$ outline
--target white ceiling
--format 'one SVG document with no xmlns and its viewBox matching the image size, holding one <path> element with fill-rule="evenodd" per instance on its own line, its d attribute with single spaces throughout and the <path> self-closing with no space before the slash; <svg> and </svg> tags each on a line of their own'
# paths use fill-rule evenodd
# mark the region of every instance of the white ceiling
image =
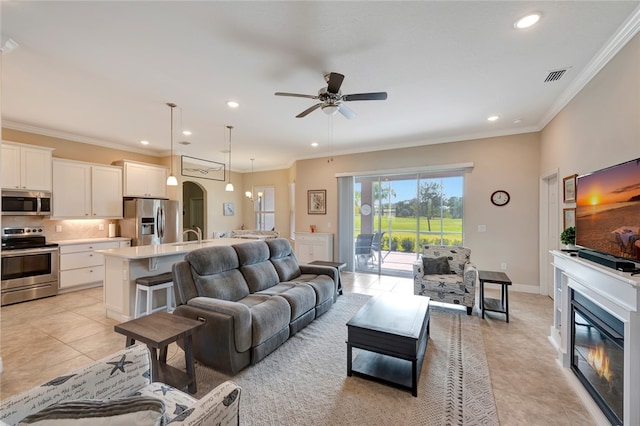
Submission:
<svg viewBox="0 0 640 426">
<path fill-rule="evenodd" d="M 638 29 L 639 1 L 481 1 L 341 2 L 335 1 L 275 2 L 265 1 L 81 2 L 4 0 L 1 4 L 2 43 L 10 36 L 20 47 L 2 56 L 2 122 L 7 127 L 165 156 L 170 148 L 169 102 L 177 103 L 174 124 L 194 131 L 189 138 L 175 132 L 175 149 L 182 154 L 223 162 L 228 125 L 232 125 L 232 169 L 250 171 L 252 156 L 257 170 L 287 167 L 297 159 L 402 147 L 540 130 Z M 387 101 L 348 102 L 357 117 L 349 121 L 339 114 L 333 117 L 333 139 L 329 146 L 329 118 L 319 109 L 304 118 L 294 117 L 316 101 L 310 99 L 273 96 L 278 91 L 315 95 L 325 84 L 323 74 L 331 71 L 345 74 L 342 93 L 388 91 Z M 538 26 L 520 32 L 513 29 L 514 20 L 532 11 L 544 12 Z M 569 67 L 560 81 L 543 83 L 550 70 Z M 224 103 L 233 98 L 241 107 L 232 111 Z M 493 113 L 502 117 L 495 123 L 486 120 Z M 142 138 L 152 142 L 145 148 L 139 142 Z M 188 147 L 177 144 L 183 139 L 192 142 Z"/>
</svg>

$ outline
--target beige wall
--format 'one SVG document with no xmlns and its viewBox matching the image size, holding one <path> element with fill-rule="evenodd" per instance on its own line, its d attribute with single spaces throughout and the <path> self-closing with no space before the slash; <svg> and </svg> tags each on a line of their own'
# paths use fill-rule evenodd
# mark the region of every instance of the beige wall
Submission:
<svg viewBox="0 0 640 426">
<path fill-rule="evenodd" d="M 114 161 L 126 159 L 148 163 L 168 166 L 168 158 L 163 158 L 151 155 L 140 154 L 127 151 L 109 148 L 77 142 L 15 130 L 4 128 L 2 130 L 2 140 L 55 148 L 53 152 L 53 157 L 102 164 L 110 164 Z"/>
<path fill-rule="evenodd" d="M 296 231 L 307 232 L 310 224 L 315 224 L 318 232 L 337 233 L 337 185 L 336 174 L 380 170 L 421 167 L 470 162 L 474 163 L 473 170 L 465 175 L 464 234 L 465 245 L 471 248 L 473 261 L 482 269 L 500 270 L 500 263 L 507 263 L 507 272 L 512 280 L 521 290 L 537 292 L 539 284 L 537 259 L 538 255 L 538 219 L 539 133 L 527 134 L 441 144 L 352 155 L 334 156 L 334 162 L 327 162 L 327 158 L 297 161 L 296 165 L 298 172 L 295 177 L 296 187 Z M 327 215 L 308 215 L 306 205 L 307 189 L 327 189 Z M 491 193 L 498 189 L 505 189 L 511 194 L 511 201 L 506 207 L 496 207 L 488 200 Z M 478 232 L 478 225 L 486 225 L 487 232 Z"/>
<path fill-rule="evenodd" d="M 541 142 L 541 174 L 558 167 L 561 178 L 573 174 L 581 174 L 629 160 L 640 156 L 640 35 L 636 35 L 603 69 L 542 131 Z"/>
</svg>

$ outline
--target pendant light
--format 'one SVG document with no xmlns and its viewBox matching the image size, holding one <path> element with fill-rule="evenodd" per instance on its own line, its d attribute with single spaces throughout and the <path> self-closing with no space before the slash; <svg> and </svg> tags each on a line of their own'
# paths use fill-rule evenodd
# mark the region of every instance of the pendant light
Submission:
<svg viewBox="0 0 640 426">
<path fill-rule="evenodd" d="M 178 186 L 177 178 L 173 174 L 172 168 L 173 162 L 173 110 L 177 105 L 173 103 L 167 103 L 166 105 L 170 107 L 171 115 L 171 123 L 170 127 L 171 131 L 171 136 L 170 138 L 171 142 L 171 146 L 170 169 L 170 174 L 167 179 L 166 184 L 168 186 Z"/>
<path fill-rule="evenodd" d="M 231 130 L 233 126 L 228 125 L 226 126 L 229 130 L 229 179 L 227 184 L 225 188 L 225 191 L 231 192 L 235 191 L 232 183 L 231 182 Z"/>
<path fill-rule="evenodd" d="M 254 202 L 256 198 L 254 195 L 254 158 L 251 158 L 251 182 L 252 184 L 251 191 L 246 191 L 245 193 L 245 197 L 251 201 Z M 263 193 L 258 191 L 257 195 L 257 199 L 259 200 L 263 197 Z"/>
</svg>

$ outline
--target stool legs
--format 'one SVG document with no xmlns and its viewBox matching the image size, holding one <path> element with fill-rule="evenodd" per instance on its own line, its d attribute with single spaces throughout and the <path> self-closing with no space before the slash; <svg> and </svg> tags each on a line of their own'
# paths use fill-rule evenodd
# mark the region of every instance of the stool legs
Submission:
<svg viewBox="0 0 640 426">
<path fill-rule="evenodd" d="M 173 294 L 173 281 L 153 286 L 148 286 L 140 284 L 136 285 L 136 294 L 134 318 L 138 318 L 141 316 L 145 316 L 157 311 L 164 310 L 170 313 L 175 309 L 175 300 Z M 162 290 L 166 290 L 166 301 L 165 305 L 154 308 L 153 303 L 153 296 L 155 291 L 159 291 Z M 143 297 L 146 302 L 145 309 L 142 309 Z"/>
</svg>

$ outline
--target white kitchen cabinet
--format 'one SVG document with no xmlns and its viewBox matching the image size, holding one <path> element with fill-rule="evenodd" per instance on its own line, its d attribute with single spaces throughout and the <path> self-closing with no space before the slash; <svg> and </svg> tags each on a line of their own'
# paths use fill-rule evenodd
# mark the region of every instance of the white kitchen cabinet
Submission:
<svg viewBox="0 0 640 426">
<path fill-rule="evenodd" d="M 104 241 L 93 241 L 87 240 L 76 244 L 63 244 L 60 246 L 59 271 L 59 289 L 63 292 L 69 289 L 77 290 L 78 289 L 101 285 L 104 279 L 104 258 L 102 254 L 93 252 L 99 250 L 126 247 L 130 246 L 130 240 Z"/>
<path fill-rule="evenodd" d="M 29 190 L 40 191 L 52 191 L 52 179 L 51 175 L 52 167 L 52 153 L 53 149 L 27 145 L 2 142 L 1 178 L 2 184 L 2 188 L 7 189 Z"/>
<path fill-rule="evenodd" d="M 53 159 L 53 218 L 122 218 L 122 171 L 119 167 L 99 165 L 69 160 Z"/>
<path fill-rule="evenodd" d="M 333 261 L 333 234 L 329 233 L 317 233 L 295 232 L 295 253 L 300 264 L 306 264 L 315 260 L 328 261 Z"/>
<path fill-rule="evenodd" d="M 124 160 L 113 163 L 123 167 L 124 171 L 124 197 L 167 198 L 166 182 L 167 176 L 167 169 L 166 167 Z"/>
</svg>

